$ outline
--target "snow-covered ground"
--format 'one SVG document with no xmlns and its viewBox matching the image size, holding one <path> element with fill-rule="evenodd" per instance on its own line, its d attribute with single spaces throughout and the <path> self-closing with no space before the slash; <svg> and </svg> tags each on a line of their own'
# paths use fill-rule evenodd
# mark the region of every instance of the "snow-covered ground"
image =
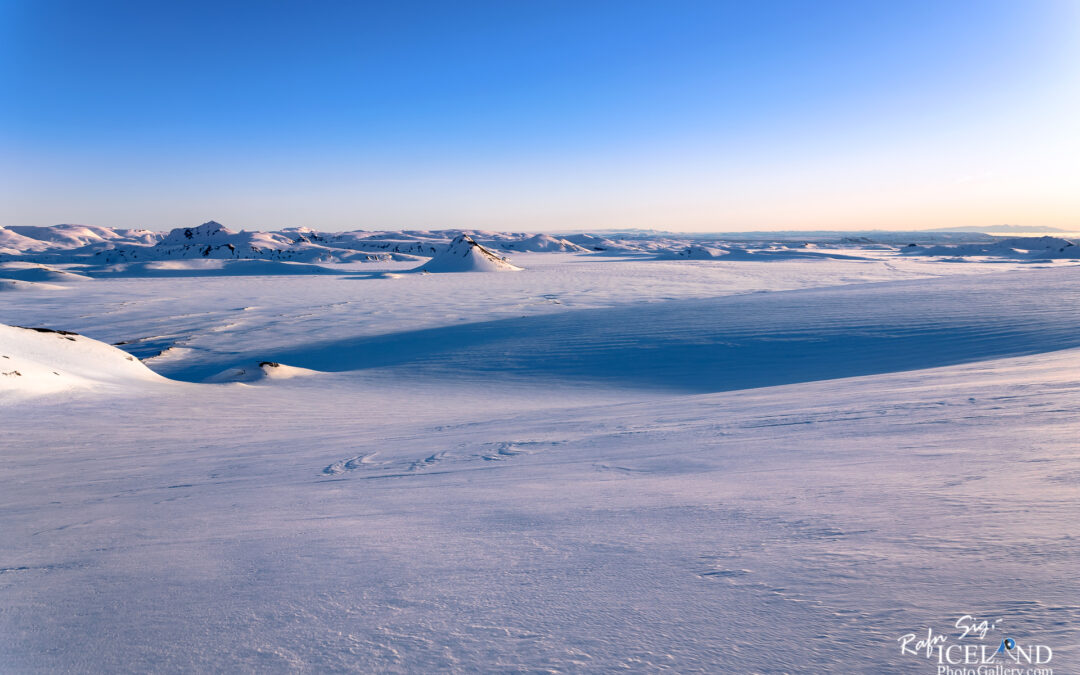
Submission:
<svg viewBox="0 0 1080 675">
<path fill-rule="evenodd" d="M 485 233 L 472 238 L 522 269 L 513 273 L 422 274 L 424 258 L 291 262 L 284 256 L 252 260 L 172 255 L 137 263 L 90 264 L 69 252 L 79 246 L 157 246 L 159 235 L 67 230 L 63 237 L 24 228 L 3 240 L 23 253 L 0 266 L 0 353 L 0 672 L 595 672 L 602 671 L 935 673 L 938 660 L 902 653 L 898 637 L 930 630 L 956 644 L 1048 645 L 1058 674 L 1080 671 L 1080 452 L 1080 265 L 973 240 L 956 256 L 872 242 L 836 242 L 818 247 L 649 239 L 632 251 L 580 251 L 596 241 Z M 983 639 L 959 637 L 954 622 L 965 614 L 996 623 Z M 452 237 L 422 238 L 444 254 Z M 677 255 L 695 245 L 715 253 Z M 12 327 L 50 327 L 79 336 Z"/>
</svg>

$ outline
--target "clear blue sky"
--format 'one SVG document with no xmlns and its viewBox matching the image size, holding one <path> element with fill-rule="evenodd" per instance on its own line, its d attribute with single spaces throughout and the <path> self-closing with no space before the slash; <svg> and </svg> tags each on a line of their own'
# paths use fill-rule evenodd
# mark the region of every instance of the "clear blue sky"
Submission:
<svg viewBox="0 0 1080 675">
<path fill-rule="evenodd" d="M 625 227 L 695 230 L 892 227 L 907 228 L 1014 223 L 1078 228 L 1080 220 L 1080 0 L 681 2 L 506 0 L 495 2 L 123 2 L 84 0 L 0 0 L 0 225 L 37 225 L 64 222 L 161 228 L 213 219 L 247 229 L 305 225 L 327 229 L 453 227 L 531 230 Z"/>
</svg>

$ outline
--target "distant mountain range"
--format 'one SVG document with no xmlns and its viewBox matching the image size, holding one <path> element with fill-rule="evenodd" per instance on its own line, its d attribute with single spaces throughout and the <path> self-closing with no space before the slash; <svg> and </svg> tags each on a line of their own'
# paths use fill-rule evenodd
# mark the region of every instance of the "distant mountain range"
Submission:
<svg viewBox="0 0 1080 675">
<path fill-rule="evenodd" d="M 933 228 L 920 231 L 927 232 L 962 232 L 985 233 L 991 232 L 998 233 L 1034 233 L 1057 232 L 1068 232 L 1072 231 L 1059 228 L 1042 226 L 1035 226 L 1013 225 L 1004 224 L 1003 225 Z"/>
</svg>

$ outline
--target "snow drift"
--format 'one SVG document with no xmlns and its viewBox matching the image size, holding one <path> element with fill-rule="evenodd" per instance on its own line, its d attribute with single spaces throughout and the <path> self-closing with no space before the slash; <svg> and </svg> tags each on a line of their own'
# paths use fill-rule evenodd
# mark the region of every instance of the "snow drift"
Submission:
<svg viewBox="0 0 1080 675">
<path fill-rule="evenodd" d="M 320 371 L 290 366 L 270 361 L 261 361 L 256 364 L 241 366 L 228 369 L 204 380 L 208 383 L 253 383 L 268 380 L 281 380 L 319 374 Z"/>
<path fill-rule="evenodd" d="M 97 277 L 181 277 L 204 276 L 250 276 L 341 275 L 342 271 L 307 263 L 272 260 L 244 259 L 181 259 L 117 264 L 96 269 L 92 273 Z"/>
<path fill-rule="evenodd" d="M 24 291 L 47 290 L 66 290 L 71 287 L 55 284 L 45 283 L 30 281 L 24 281 L 12 279 L 0 278 L 0 291 Z"/>
<path fill-rule="evenodd" d="M 692 245 L 683 249 L 672 251 L 666 251 L 659 254 L 656 259 L 659 260 L 712 260 L 722 258 L 728 254 L 729 250 L 713 247 L 709 247 L 698 245 Z"/>
<path fill-rule="evenodd" d="M 37 264 L 17 262 L 0 264 L 0 278 L 32 282 L 55 282 L 88 281 L 89 277 L 64 270 L 57 269 Z"/>
<path fill-rule="evenodd" d="M 75 333 L 44 328 L 27 328 L 0 324 L 0 395 L 34 395 L 101 386 L 117 386 L 166 381 L 134 357 L 117 348 Z"/>
</svg>

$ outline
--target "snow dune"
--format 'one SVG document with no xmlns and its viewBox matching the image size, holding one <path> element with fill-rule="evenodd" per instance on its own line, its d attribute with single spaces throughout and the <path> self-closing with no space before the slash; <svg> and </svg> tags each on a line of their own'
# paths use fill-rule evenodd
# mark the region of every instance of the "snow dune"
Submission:
<svg viewBox="0 0 1080 675">
<path fill-rule="evenodd" d="M 731 252 L 725 248 L 703 246 L 701 245 L 692 245 L 682 249 L 671 251 L 664 251 L 657 256 L 657 260 L 709 260 L 722 259 Z"/>
<path fill-rule="evenodd" d="M 196 259 L 167 260 L 147 262 L 123 263 L 89 270 L 89 274 L 100 278 L 145 277 L 222 276 L 249 276 L 342 275 L 346 271 L 308 263 L 253 259 Z"/>
<path fill-rule="evenodd" d="M 74 333 L 43 328 L 24 328 L 0 324 L 0 397 L 16 398 L 71 390 L 107 387 L 124 387 L 152 382 L 165 382 L 164 378 L 156 374 L 131 355 L 117 348 Z"/>
<path fill-rule="evenodd" d="M 90 277 L 85 275 L 33 263 L 13 262 L 0 263 L 0 278 L 34 282 L 64 282 L 87 281 Z"/>
<path fill-rule="evenodd" d="M 31 281 L 24 281 L 12 279 L 0 278 L 0 291 L 25 291 L 48 290 L 66 290 L 71 287 L 68 286 Z"/>
<path fill-rule="evenodd" d="M 275 362 L 263 361 L 258 363 L 231 368 L 207 379 L 207 383 L 254 383 L 269 380 L 283 380 L 319 374 L 317 371 L 302 368 L 298 368 Z"/>
</svg>

